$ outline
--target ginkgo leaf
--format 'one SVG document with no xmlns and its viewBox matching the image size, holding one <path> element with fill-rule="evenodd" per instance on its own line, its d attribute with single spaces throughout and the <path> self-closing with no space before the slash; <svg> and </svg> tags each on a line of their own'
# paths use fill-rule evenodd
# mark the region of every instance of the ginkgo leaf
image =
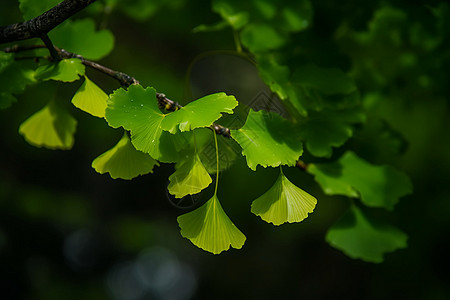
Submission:
<svg viewBox="0 0 450 300">
<path fill-rule="evenodd" d="M 38 80 L 54 80 L 66 82 L 71 82 L 80 79 L 80 76 L 83 76 L 85 72 L 85 67 L 80 59 L 76 58 L 70 59 L 63 59 L 60 61 L 55 63 L 51 63 L 41 66 L 36 70 L 35 77 Z"/>
<path fill-rule="evenodd" d="M 253 110 L 250 110 L 246 122 L 243 127 L 237 130 L 231 130 L 231 135 L 239 144 L 242 148 L 242 154 L 246 157 L 249 168 L 255 171 L 258 164 L 264 167 L 270 166 L 275 167 L 282 165 L 294 166 L 296 162 L 303 152 L 302 144 L 298 136 L 291 132 L 292 126 L 290 122 L 279 115 L 275 113 L 263 111 L 254 112 Z"/>
<path fill-rule="evenodd" d="M 358 198 L 359 197 L 364 204 L 371 207 L 383 207 L 391 211 L 400 198 L 412 192 L 412 184 L 408 176 L 389 165 L 379 166 L 373 165 L 362 159 L 352 152 L 348 151 L 340 158 L 338 162 L 327 164 L 310 164 L 307 169 L 309 173 L 314 174 L 316 180 L 320 185 L 325 193 L 329 195 L 341 195 Z"/>
<path fill-rule="evenodd" d="M 64 150 L 72 148 L 74 141 L 74 134 L 76 130 L 77 121 L 64 109 L 56 105 L 55 101 L 50 101 L 44 108 L 34 114 L 21 124 L 18 132 L 31 144 L 38 147 L 43 147 L 51 149 L 62 149 Z"/>
<path fill-rule="evenodd" d="M 68 51 L 79 54 L 88 59 L 95 60 L 99 60 L 109 54 L 114 47 L 114 36 L 109 30 L 105 29 L 97 30 L 96 25 L 93 19 L 87 18 L 86 19 L 68 20 L 50 32 L 49 36 L 54 43 L 60 47 Z"/>
<path fill-rule="evenodd" d="M 152 173 L 155 165 L 159 167 L 159 163 L 149 155 L 135 149 L 126 133 L 125 133 L 119 142 L 114 147 L 97 157 L 92 163 L 92 167 L 100 174 L 109 173 L 112 178 L 115 179 L 119 178 L 129 180 L 138 176 Z"/>
<path fill-rule="evenodd" d="M 251 212 L 260 217 L 265 221 L 275 225 L 279 225 L 287 222 L 292 223 L 301 221 L 308 217 L 308 213 L 312 213 L 318 201 L 312 196 L 296 186 L 288 180 L 282 172 L 281 172 L 275 184 L 264 194 L 252 202 Z"/>
<path fill-rule="evenodd" d="M 118 89 L 110 96 L 106 110 L 105 117 L 111 127 L 117 128 L 122 126 L 124 128 L 131 131 L 131 136 L 132 142 L 136 149 L 149 154 L 156 160 L 164 162 L 176 162 L 178 155 L 174 145 L 176 139 L 184 139 L 178 134 L 173 135 L 165 131 L 161 127 L 161 123 L 165 116 L 158 108 L 156 97 L 156 92 L 153 88 L 149 87 L 145 89 L 139 85 L 131 85 L 126 91 L 122 88 Z"/>
<path fill-rule="evenodd" d="M 105 112 L 107 105 L 108 95 L 94 83 L 85 76 L 85 80 L 81 86 L 77 91 L 72 99 L 74 106 L 94 116 L 102 118 L 105 116 Z"/>
<path fill-rule="evenodd" d="M 231 247 L 238 249 L 242 248 L 246 239 L 245 235 L 238 229 L 228 217 L 224 211 L 216 195 L 215 195 L 200 207 L 191 212 L 185 214 L 178 217 L 177 220 L 181 229 L 181 235 L 186 238 L 187 238 L 195 245 L 203 250 L 217 254 L 227 250 Z"/>
<path fill-rule="evenodd" d="M 232 114 L 234 109 L 238 104 L 234 96 L 229 96 L 224 93 L 216 93 L 214 94 L 208 95 L 192 102 L 174 112 L 167 114 L 161 124 L 162 128 L 172 133 L 176 132 L 178 127 L 182 132 L 187 131 L 202 127 L 207 127 L 222 116 L 222 113 L 227 113 Z"/>
<path fill-rule="evenodd" d="M 334 225 L 330 228 L 326 236 L 326 241 L 332 246 L 342 251 L 351 258 L 356 259 L 358 258 L 368 262 L 379 263 L 383 262 L 383 254 L 407 247 L 407 235 L 399 229 L 390 225 L 375 225 L 370 222 L 360 209 L 353 204 L 347 213 Z"/>
<path fill-rule="evenodd" d="M 176 170 L 169 178 L 170 183 L 168 187 L 169 192 L 177 198 L 181 198 L 187 195 L 191 194 L 195 194 L 206 188 L 212 181 L 212 180 L 199 158 L 198 154 L 194 153 L 186 156 L 181 162 L 177 162 L 176 166 Z"/>
</svg>

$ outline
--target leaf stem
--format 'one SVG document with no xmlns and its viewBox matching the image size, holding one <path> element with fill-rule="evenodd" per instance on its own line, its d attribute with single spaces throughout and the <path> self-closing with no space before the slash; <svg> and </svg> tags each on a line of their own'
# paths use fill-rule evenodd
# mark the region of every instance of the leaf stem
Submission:
<svg viewBox="0 0 450 300">
<path fill-rule="evenodd" d="M 235 30 L 233 30 L 233 35 L 236 47 L 236 51 L 239 53 L 242 53 L 242 47 L 239 37 L 238 32 Z"/>
<path fill-rule="evenodd" d="M 217 136 L 215 131 L 213 131 L 214 138 L 216 151 L 216 176 L 215 189 L 214 194 L 216 197 L 218 188 L 219 170 L 219 158 L 218 147 Z"/>
</svg>

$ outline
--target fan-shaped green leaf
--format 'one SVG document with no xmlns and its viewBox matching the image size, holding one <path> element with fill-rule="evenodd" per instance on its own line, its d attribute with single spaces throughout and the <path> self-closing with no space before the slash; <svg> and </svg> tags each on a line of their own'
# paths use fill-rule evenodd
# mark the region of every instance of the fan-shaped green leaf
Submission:
<svg viewBox="0 0 450 300">
<path fill-rule="evenodd" d="M 78 108 L 94 116 L 102 118 L 105 116 L 105 112 L 107 105 L 108 95 L 102 90 L 94 83 L 85 76 L 85 80 L 72 99 L 72 103 Z"/>
<path fill-rule="evenodd" d="M 90 19 L 82 19 L 73 21 L 69 20 L 57 27 L 49 33 L 49 37 L 51 38 L 55 45 L 68 51 L 81 55 L 87 59 L 98 60 L 110 53 L 114 46 L 114 36 L 110 31 L 105 29 L 101 30 L 96 30 L 94 20 Z"/>
<path fill-rule="evenodd" d="M 233 108 L 239 105 L 234 96 L 228 96 L 224 93 L 216 93 L 214 94 L 208 95 L 190 103 L 174 112 L 167 114 L 161 123 L 161 127 L 165 130 L 175 133 L 178 127 L 182 132 L 201 127 L 207 127 L 222 116 L 222 113 L 226 113 L 233 114 Z"/>
<path fill-rule="evenodd" d="M 119 142 L 114 147 L 97 157 L 92 163 L 92 167 L 100 174 L 109 173 L 112 178 L 115 179 L 119 178 L 129 180 L 138 176 L 152 173 L 155 165 L 159 166 L 158 162 L 149 155 L 135 149 L 126 133 L 125 133 Z"/>
<path fill-rule="evenodd" d="M 255 171 L 258 164 L 264 167 L 270 166 L 275 167 L 282 165 L 294 166 L 296 162 L 303 153 L 302 144 L 297 135 L 292 133 L 292 126 L 290 122 L 275 113 L 263 111 L 254 112 L 253 110 L 250 110 L 245 125 L 241 128 L 237 130 L 231 130 L 231 135 L 239 144 L 242 148 L 242 154 L 246 156 L 248 167 Z"/>
<path fill-rule="evenodd" d="M 329 195 L 343 195 L 351 197 L 360 197 L 362 202 L 366 205 L 372 207 L 383 207 L 391 210 L 400 198 L 412 192 L 412 185 L 408 177 L 403 173 L 388 165 L 382 166 L 373 165 L 355 155 L 354 153 L 349 151 L 344 154 L 337 162 L 329 164 L 311 164 L 308 168 L 308 172 L 314 175 L 316 180 L 320 185 L 325 193 Z"/>
<path fill-rule="evenodd" d="M 383 262 L 383 254 L 407 247 L 407 235 L 397 228 L 390 225 L 377 226 L 371 223 L 357 206 L 352 205 L 347 213 L 334 225 L 328 231 L 326 237 L 326 241 L 332 246 L 342 251 L 351 258 L 356 259 L 358 258 L 368 262 L 379 263 Z"/>
<path fill-rule="evenodd" d="M 179 151 L 181 146 L 186 139 L 185 135 L 180 133 L 173 135 L 161 128 L 161 123 L 166 116 L 159 110 L 157 103 L 155 90 L 149 87 L 145 89 L 139 85 L 131 85 L 126 91 L 122 88 L 115 91 L 109 98 L 105 114 L 106 119 L 111 127 L 117 128 L 122 126 L 124 128 L 131 131 L 131 136 L 132 142 L 136 149 L 149 154 L 155 159 L 164 162 L 176 162 L 178 157 L 177 151 Z"/>
<path fill-rule="evenodd" d="M 39 147 L 43 147 L 51 149 L 62 149 L 64 150 L 72 148 L 74 141 L 74 134 L 76 130 L 76 120 L 64 109 L 56 105 L 55 101 L 51 101 L 42 109 L 34 114 L 21 124 L 19 131 L 30 144 Z"/>
<path fill-rule="evenodd" d="M 187 195 L 191 194 L 195 194 L 206 188 L 212 181 L 212 180 L 199 158 L 198 154 L 194 153 L 185 156 L 183 160 L 182 160 L 176 164 L 176 170 L 169 178 L 170 184 L 168 185 L 168 189 L 171 194 L 175 195 L 176 198 L 181 198 Z"/>
<path fill-rule="evenodd" d="M 251 212 L 260 217 L 265 221 L 276 225 L 280 225 L 287 222 L 292 223 L 301 221 L 308 217 L 308 213 L 312 213 L 317 203 L 317 199 L 299 188 L 289 181 L 282 172 L 281 172 L 275 184 L 264 194 L 252 202 Z"/>
<path fill-rule="evenodd" d="M 200 207 L 193 211 L 180 216 L 177 218 L 181 231 L 182 236 L 189 239 L 192 243 L 203 250 L 217 254 L 227 250 L 231 247 L 238 249 L 242 248 L 243 244 L 245 243 L 246 237 L 233 223 L 228 217 L 221 206 L 218 199 L 215 194 L 213 197 Z"/>
<path fill-rule="evenodd" d="M 85 67 L 82 63 L 80 59 L 73 58 L 71 59 L 64 59 L 60 61 L 55 63 L 51 63 L 41 66 L 36 70 L 35 77 L 38 80 L 54 80 L 66 82 L 71 82 L 80 79 L 80 76 L 83 76 L 85 72 Z"/>
</svg>

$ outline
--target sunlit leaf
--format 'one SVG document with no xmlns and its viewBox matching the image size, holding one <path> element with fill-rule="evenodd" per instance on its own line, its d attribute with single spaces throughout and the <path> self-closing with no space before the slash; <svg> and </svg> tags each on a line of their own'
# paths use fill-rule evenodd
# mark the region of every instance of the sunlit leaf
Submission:
<svg viewBox="0 0 450 300">
<path fill-rule="evenodd" d="M 224 93 L 216 93 L 214 94 L 208 95 L 192 102 L 174 112 L 166 114 L 161 123 L 161 127 L 165 130 L 175 133 L 178 127 L 180 131 L 187 131 L 202 127 L 207 127 L 222 116 L 222 113 L 226 113 L 233 114 L 233 108 L 239 105 L 234 96 L 228 96 Z"/>
<path fill-rule="evenodd" d="M 239 249 L 244 245 L 246 238 L 244 234 L 238 229 L 228 217 L 224 211 L 216 195 L 215 195 L 200 207 L 193 211 L 180 216 L 177 218 L 181 231 L 182 236 L 189 239 L 192 243 L 203 250 L 217 254 L 227 250 L 231 247 Z"/>
<path fill-rule="evenodd" d="M 51 149 L 60 149 L 64 150 L 72 148 L 74 141 L 74 134 L 76 130 L 77 121 L 63 108 L 58 106 L 54 101 L 50 101 L 44 108 L 34 114 L 21 124 L 19 129 L 19 133 L 24 136 L 25 140 L 31 144 L 38 147 L 43 147 Z"/>
<path fill-rule="evenodd" d="M 170 184 L 169 182 L 168 188 L 169 192 L 177 198 L 181 198 L 187 195 L 195 194 L 206 188 L 212 181 L 212 180 L 199 158 L 198 154 L 194 153 L 185 156 L 181 161 L 177 162 L 175 166 L 176 170 L 169 178 Z"/>
<path fill-rule="evenodd" d="M 412 184 L 408 177 L 403 173 L 388 165 L 380 166 L 373 165 L 362 159 L 352 152 L 348 151 L 337 162 L 328 164 L 311 164 L 308 168 L 308 172 L 314 175 L 316 180 L 320 185 L 325 193 L 329 195 L 342 195 L 352 197 L 359 197 L 364 204 L 371 207 L 383 207 L 391 210 L 400 198 L 412 192 Z"/>
<path fill-rule="evenodd" d="M 109 173 L 112 178 L 115 179 L 119 178 L 128 180 L 136 177 L 140 175 L 144 175 L 153 172 L 154 165 L 159 166 L 158 162 L 149 155 L 135 149 L 126 133 L 125 133 L 119 142 L 114 147 L 97 157 L 92 163 L 92 167 L 100 174 Z"/>
<path fill-rule="evenodd" d="M 74 58 L 70 59 L 64 59 L 58 62 L 48 64 L 41 66 L 36 70 L 35 77 L 38 80 L 54 80 L 66 82 L 71 82 L 80 79 L 80 76 L 83 76 L 85 72 L 85 67 L 82 63 L 80 59 Z"/>
<path fill-rule="evenodd" d="M 242 148 L 242 154 L 246 156 L 248 167 L 255 171 L 258 164 L 264 167 L 270 166 L 275 167 L 282 165 L 294 166 L 296 162 L 303 153 L 302 143 L 297 136 L 291 132 L 292 126 L 290 122 L 275 113 L 263 111 L 254 112 L 253 110 L 250 110 L 245 124 L 242 128 L 235 130 L 231 130 L 231 135 L 239 144 Z"/>
<path fill-rule="evenodd" d="M 139 85 L 131 85 L 126 91 L 122 88 L 118 89 L 110 96 L 105 114 L 106 119 L 111 127 L 117 128 L 120 127 L 131 131 L 131 136 L 132 142 L 136 149 L 149 154 L 156 160 L 164 162 L 176 162 L 178 157 L 176 144 L 183 143 L 185 136 L 179 133 L 174 135 L 162 129 L 161 124 L 165 117 L 158 107 L 156 96 L 156 92 L 153 88 L 149 87 L 145 89 Z"/>
<path fill-rule="evenodd" d="M 108 95 L 102 90 L 94 83 L 85 76 L 85 80 L 72 99 L 72 103 L 78 108 L 94 116 L 102 118 L 105 116 L 105 112 L 107 105 Z"/>
<path fill-rule="evenodd" d="M 282 172 L 281 172 L 275 184 L 265 193 L 254 201 L 251 206 L 251 212 L 260 217 L 265 221 L 276 225 L 280 225 L 287 222 L 292 223 L 301 221 L 308 217 L 308 213 L 312 213 L 317 203 L 317 199 L 299 188 L 289 181 Z"/>
<path fill-rule="evenodd" d="M 65 22 L 50 32 L 49 36 L 55 44 L 59 47 L 71 52 L 81 55 L 87 59 L 98 60 L 110 53 L 114 46 L 114 37 L 110 31 L 105 29 L 99 30 L 95 29 L 96 25 L 93 19 L 83 19 L 79 20 L 70 20 Z"/>
<path fill-rule="evenodd" d="M 383 254 L 407 247 L 407 235 L 397 228 L 390 225 L 374 225 L 356 206 L 352 205 L 347 213 L 334 225 L 328 231 L 326 237 L 326 241 L 332 246 L 340 250 L 353 259 L 361 259 L 368 262 L 379 263 L 383 262 Z"/>
</svg>

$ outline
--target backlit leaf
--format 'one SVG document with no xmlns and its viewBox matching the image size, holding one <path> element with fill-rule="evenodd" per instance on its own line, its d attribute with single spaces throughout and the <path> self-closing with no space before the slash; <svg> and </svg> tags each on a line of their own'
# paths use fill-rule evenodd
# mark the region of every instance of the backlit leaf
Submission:
<svg viewBox="0 0 450 300">
<path fill-rule="evenodd" d="M 275 184 L 264 194 L 252 202 L 251 212 L 260 217 L 265 221 L 276 225 L 280 225 L 287 222 L 292 223 L 301 221 L 308 217 L 308 213 L 312 213 L 317 203 L 315 198 L 299 188 L 289 181 L 282 172 L 281 172 Z"/>
<path fill-rule="evenodd" d="M 161 123 L 161 127 L 165 130 L 175 133 L 178 127 L 180 131 L 187 131 L 202 127 L 207 127 L 222 116 L 222 113 L 227 113 L 232 114 L 234 109 L 238 104 L 234 96 L 228 96 L 224 93 L 215 93 L 201 98 L 190 103 L 176 111 L 167 114 Z"/>
<path fill-rule="evenodd" d="M 64 59 L 58 62 L 48 64 L 41 66 L 36 70 L 35 77 L 38 80 L 54 80 L 66 82 L 71 82 L 80 79 L 80 76 L 83 76 L 85 72 L 85 67 L 82 63 L 80 59 L 74 58 L 70 59 Z"/>
<path fill-rule="evenodd" d="M 72 103 L 78 108 L 94 116 L 102 118 L 105 116 L 105 112 L 107 105 L 108 95 L 102 90 L 94 83 L 85 76 L 85 80 L 72 99 Z"/>
<path fill-rule="evenodd" d="M 113 179 L 119 178 L 129 180 L 138 176 L 153 172 L 154 165 L 159 166 L 158 162 L 149 155 L 135 149 L 126 133 L 125 133 L 119 142 L 115 146 L 99 156 L 92 162 L 92 166 L 99 174 L 109 173 Z"/>
<path fill-rule="evenodd" d="M 391 211 L 400 198 L 412 192 L 412 185 L 408 177 L 403 173 L 388 165 L 380 166 L 373 165 L 362 159 L 352 152 L 348 151 L 337 162 L 328 164 L 311 164 L 308 168 L 308 172 L 314 175 L 316 180 L 320 185 L 325 193 L 329 195 L 342 195 L 352 197 L 359 197 L 364 204 L 371 207 L 383 207 Z"/>
<path fill-rule="evenodd" d="M 291 132 L 292 126 L 290 122 L 275 113 L 263 111 L 254 112 L 250 109 L 246 122 L 242 128 L 235 130 L 231 130 L 231 135 L 239 144 L 242 148 L 242 154 L 246 157 L 249 168 L 255 171 L 258 164 L 264 167 L 270 166 L 275 167 L 282 165 L 294 166 L 296 162 L 303 153 L 302 143 L 297 136 Z"/>
<path fill-rule="evenodd" d="M 31 144 L 38 147 L 43 147 L 51 149 L 60 149 L 64 150 L 72 148 L 74 141 L 74 134 L 76 130 L 77 121 L 63 108 L 56 105 L 55 101 L 51 101 L 42 109 L 34 114 L 21 124 L 18 132 Z"/>
<path fill-rule="evenodd" d="M 228 217 L 221 206 L 218 199 L 215 194 L 213 197 L 200 207 L 191 212 L 182 215 L 177 218 L 181 231 L 182 236 L 189 239 L 192 243 L 203 250 L 217 254 L 227 250 L 231 247 L 239 249 L 244 245 L 246 238 L 244 234 L 238 229 Z"/>
<path fill-rule="evenodd" d="M 145 89 L 139 85 L 131 85 L 126 91 L 122 88 L 118 89 L 110 96 L 105 114 L 106 119 L 111 127 L 117 128 L 120 127 L 131 131 L 131 136 L 132 142 L 136 149 L 149 154 L 155 159 L 164 162 L 176 162 L 178 157 L 177 150 L 185 140 L 185 136 L 179 133 L 174 135 L 162 129 L 161 124 L 165 117 L 158 107 L 156 96 L 156 92 L 153 88 L 149 87 Z"/>
<path fill-rule="evenodd" d="M 87 59 L 98 60 L 110 53 L 114 46 L 114 37 L 110 31 L 105 29 L 100 30 L 96 30 L 94 20 L 90 19 L 83 19 L 79 20 L 68 20 L 50 32 L 49 35 L 55 45 L 68 51 L 81 55 Z"/>
<path fill-rule="evenodd" d="M 195 194 L 206 188 L 212 181 L 212 180 L 199 158 L 198 154 L 191 153 L 191 154 L 185 156 L 184 159 L 176 163 L 176 170 L 169 178 L 170 183 L 168 187 L 169 192 L 177 198 L 181 198 L 187 195 Z"/>
<path fill-rule="evenodd" d="M 361 259 L 368 262 L 379 263 L 383 262 L 383 254 L 407 247 L 407 235 L 397 228 L 390 225 L 373 225 L 357 206 L 352 205 L 342 219 L 332 226 L 327 233 L 326 240 L 330 245 L 340 250 L 353 259 Z"/>
</svg>

